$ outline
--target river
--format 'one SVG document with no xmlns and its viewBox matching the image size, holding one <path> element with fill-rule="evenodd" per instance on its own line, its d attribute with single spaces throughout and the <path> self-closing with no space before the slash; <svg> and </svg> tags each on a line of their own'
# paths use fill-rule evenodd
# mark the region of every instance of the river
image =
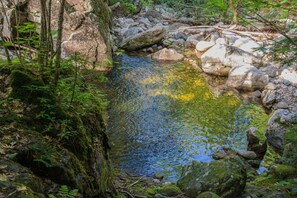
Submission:
<svg viewBox="0 0 297 198">
<path fill-rule="evenodd" d="M 123 54 L 116 59 L 118 63 L 109 77 L 109 96 L 110 104 L 108 110 L 108 134 L 112 143 L 111 157 L 116 167 L 131 174 L 151 176 L 155 173 L 164 174 L 167 180 L 174 181 L 178 179 L 182 165 L 188 164 L 192 160 L 207 162 L 213 160 L 211 156 L 220 146 L 225 145 L 240 150 L 245 150 L 247 145 L 245 132 L 252 124 L 254 118 L 246 112 L 251 110 L 251 105 L 243 103 L 230 93 L 220 97 L 215 97 L 210 91 L 204 78 L 193 68 L 183 63 L 173 64 L 160 64 L 144 57 Z"/>
</svg>

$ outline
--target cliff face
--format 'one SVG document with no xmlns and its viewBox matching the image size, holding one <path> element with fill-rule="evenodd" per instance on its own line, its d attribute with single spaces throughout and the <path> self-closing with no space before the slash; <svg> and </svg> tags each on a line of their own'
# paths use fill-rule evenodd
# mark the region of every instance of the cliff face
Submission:
<svg viewBox="0 0 297 198">
<path fill-rule="evenodd" d="M 91 63 L 96 65 L 97 70 L 106 70 L 111 65 L 104 65 L 106 59 L 111 59 L 110 32 L 111 11 L 109 9 L 107 0 L 66 0 L 65 12 L 64 14 L 63 37 L 62 49 L 63 57 L 67 57 L 75 52 L 79 52 L 84 57 Z M 41 21 L 40 4 L 40 0 L 4 0 L 0 5 L 3 9 L 1 9 L 2 17 L 0 17 L 0 21 L 2 21 L 2 28 L 0 27 L 4 37 L 9 38 L 7 39 L 14 37 L 16 33 L 14 27 L 16 23 L 21 24 L 25 22 L 34 22 L 37 26 L 37 31 Z M 57 29 L 58 19 L 58 14 L 60 5 L 59 1 L 51 1 L 51 24 L 53 32 Z"/>
</svg>

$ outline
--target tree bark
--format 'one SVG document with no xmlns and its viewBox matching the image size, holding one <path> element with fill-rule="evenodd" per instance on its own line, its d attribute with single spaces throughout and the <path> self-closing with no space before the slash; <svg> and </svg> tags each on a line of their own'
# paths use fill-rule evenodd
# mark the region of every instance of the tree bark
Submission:
<svg viewBox="0 0 297 198">
<path fill-rule="evenodd" d="M 238 14 L 237 7 L 234 3 L 234 0 L 229 0 L 229 5 L 230 9 L 232 12 L 233 16 L 232 23 L 234 24 L 238 24 Z"/>
<path fill-rule="evenodd" d="M 59 12 L 58 31 L 56 47 L 56 61 L 55 68 L 56 66 L 55 77 L 55 85 L 57 85 L 59 80 L 60 75 L 60 71 L 61 53 L 61 46 L 62 40 L 63 28 L 64 16 L 65 0 L 61 0 L 61 3 Z"/>
</svg>

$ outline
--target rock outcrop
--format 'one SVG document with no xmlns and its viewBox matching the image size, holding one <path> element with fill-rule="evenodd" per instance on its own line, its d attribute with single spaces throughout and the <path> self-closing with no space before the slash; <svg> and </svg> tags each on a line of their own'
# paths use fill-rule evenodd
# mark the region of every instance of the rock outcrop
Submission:
<svg viewBox="0 0 297 198">
<path fill-rule="evenodd" d="M 110 28 L 111 15 L 107 0 L 66 0 L 64 19 L 62 45 L 63 57 L 65 58 L 77 52 L 92 64 L 96 66 L 95 68 L 99 70 L 104 69 L 102 70 L 110 69 L 103 63 L 106 63 L 106 59 L 111 59 L 111 51 Z M 2 31 L 4 38 L 11 39 L 16 36 L 16 25 L 21 25 L 25 22 L 32 22 L 36 25 L 38 33 L 41 20 L 40 5 L 39 0 L 31 0 L 21 1 L 16 5 L 10 3 L 12 1 L 5 0 L 7 7 L 3 15 L 9 16 L 4 19 Z M 60 5 L 59 1 L 52 1 L 51 14 L 51 22 L 52 30 L 56 30 L 58 22 L 58 14 Z M 14 21 L 18 15 L 18 24 Z"/>
</svg>

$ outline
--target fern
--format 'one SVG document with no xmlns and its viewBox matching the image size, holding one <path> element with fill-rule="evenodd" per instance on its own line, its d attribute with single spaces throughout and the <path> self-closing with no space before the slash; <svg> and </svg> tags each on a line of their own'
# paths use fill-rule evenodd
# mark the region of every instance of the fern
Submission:
<svg viewBox="0 0 297 198">
<path fill-rule="evenodd" d="M 78 189 L 69 190 L 67 186 L 66 185 L 62 185 L 59 190 L 58 196 L 59 194 L 58 198 L 76 198 L 78 194 Z M 57 197 L 51 194 L 50 193 L 49 198 L 57 198 Z"/>
</svg>

